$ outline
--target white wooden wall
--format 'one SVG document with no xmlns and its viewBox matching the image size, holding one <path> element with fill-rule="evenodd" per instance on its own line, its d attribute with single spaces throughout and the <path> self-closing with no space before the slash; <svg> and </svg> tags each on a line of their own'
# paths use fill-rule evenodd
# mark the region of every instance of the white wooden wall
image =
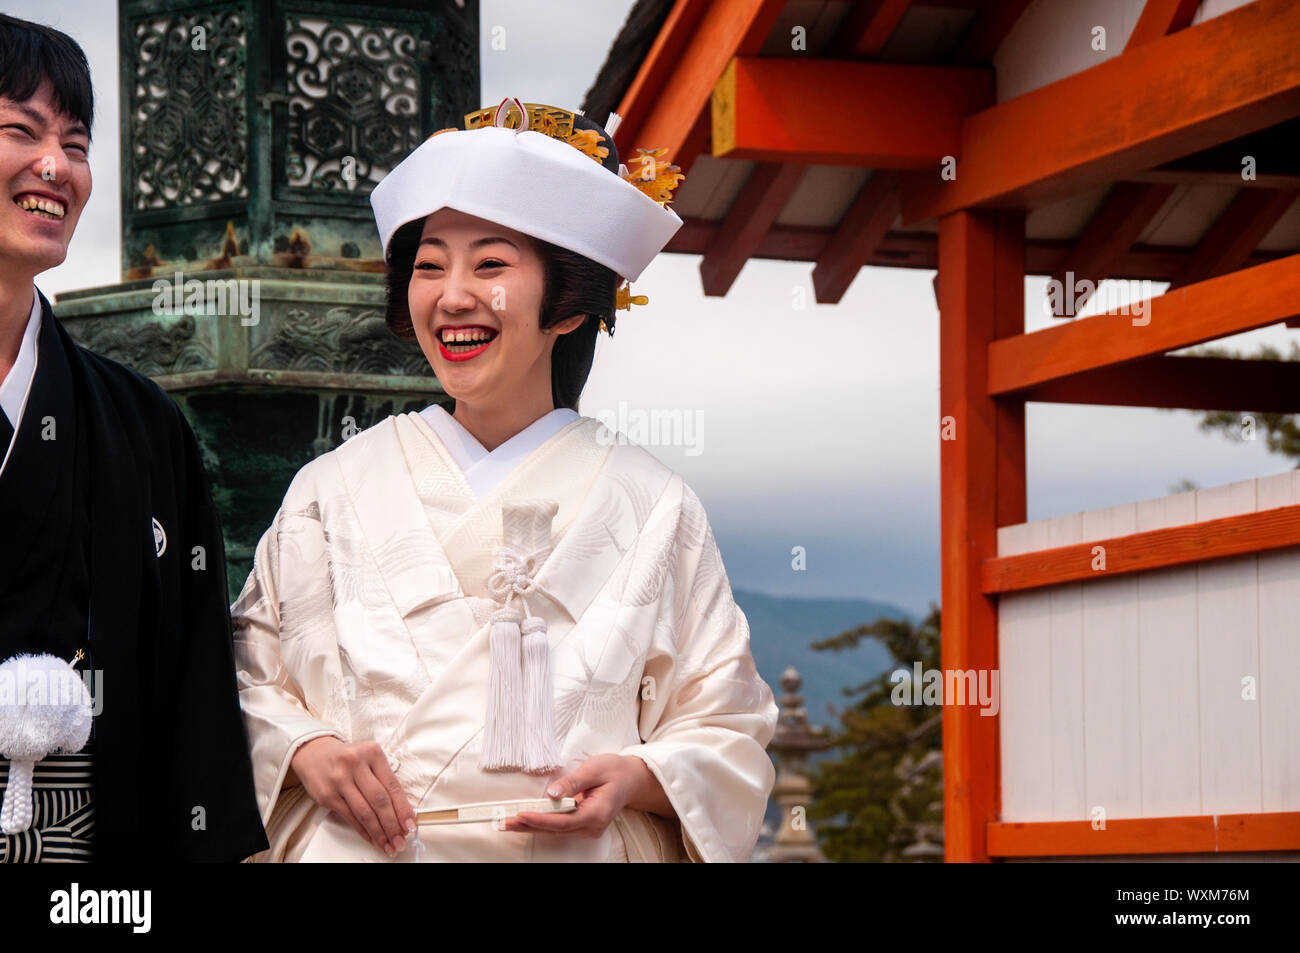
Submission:
<svg viewBox="0 0 1300 953">
<path fill-rule="evenodd" d="M 1015 821 L 1089 820 L 1097 806 L 1110 818 L 1300 811 L 1300 546 L 1263 554 L 1012 593 L 999 598 L 1000 715 L 1003 819 Z M 1003 528 L 998 533 L 998 555 L 1011 555 L 1300 503 L 1300 470 L 1279 475 Z M 1256 701 L 1242 700 L 1242 678 L 1256 678 Z"/>
</svg>

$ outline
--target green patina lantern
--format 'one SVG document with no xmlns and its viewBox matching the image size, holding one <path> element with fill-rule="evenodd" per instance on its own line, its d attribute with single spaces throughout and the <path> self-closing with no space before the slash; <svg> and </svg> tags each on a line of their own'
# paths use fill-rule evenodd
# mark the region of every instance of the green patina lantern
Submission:
<svg viewBox="0 0 1300 953">
<path fill-rule="evenodd" d="M 200 441 L 225 530 L 230 594 L 238 593 L 251 567 L 252 553 L 298 467 L 389 414 L 419 409 L 434 401 L 450 403 L 416 344 L 391 336 L 384 323 L 384 265 L 369 202 L 370 189 L 435 129 L 458 125 L 479 103 L 478 0 L 391 0 L 342 4 L 289 2 L 193 3 L 123 0 L 120 4 L 122 136 L 122 278 L 120 284 L 58 295 L 55 311 L 78 343 L 155 378 L 183 408 Z"/>
</svg>

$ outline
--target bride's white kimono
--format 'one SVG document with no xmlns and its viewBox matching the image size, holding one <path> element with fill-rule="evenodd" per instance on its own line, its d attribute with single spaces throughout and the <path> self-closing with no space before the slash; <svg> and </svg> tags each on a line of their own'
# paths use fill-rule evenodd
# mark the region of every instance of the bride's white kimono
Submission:
<svg viewBox="0 0 1300 953">
<path fill-rule="evenodd" d="M 601 837 L 501 831 L 491 822 L 421 825 L 418 845 L 397 854 L 393 861 L 748 861 L 776 775 L 766 750 L 778 719 L 772 691 L 754 669 L 746 617 L 736 605 L 702 503 L 682 479 L 639 446 L 618 443 L 601 421 L 581 416 L 548 438 L 491 491 L 478 499 L 444 443 L 419 413 L 388 418 L 306 465 L 296 476 L 272 525 L 258 544 L 253 572 L 232 610 L 240 697 L 249 733 L 258 801 L 271 847 L 254 860 L 389 862 L 390 858 L 308 797 L 300 785 L 280 790 L 293 754 L 303 742 L 324 735 L 379 742 L 415 811 L 433 810 L 481 801 L 544 797 L 545 785 L 592 755 L 611 753 L 640 756 L 662 785 L 678 819 L 625 808 Z M 527 608 L 546 620 L 553 678 L 555 735 L 565 768 L 546 775 L 478 767 L 487 700 L 490 616 L 501 603 L 486 584 L 503 541 L 525 550 L 553 545 L 536 575 Z"/>
</svg>

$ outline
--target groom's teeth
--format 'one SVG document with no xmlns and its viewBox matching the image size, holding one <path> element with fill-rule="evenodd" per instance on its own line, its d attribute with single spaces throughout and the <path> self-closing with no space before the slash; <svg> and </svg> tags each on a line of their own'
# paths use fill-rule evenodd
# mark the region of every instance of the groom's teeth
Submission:
<svg viewBox="0 0 1300 953">
<path fill-rule="evenodd" d="M 66 208 L 63 203 L 31 195 L 24 195 L 14 200 L 19 207 L 34 214 L 38 212 L 43 213 L 50 218 L 62 219 L 66 213 Z"/>
</svg>

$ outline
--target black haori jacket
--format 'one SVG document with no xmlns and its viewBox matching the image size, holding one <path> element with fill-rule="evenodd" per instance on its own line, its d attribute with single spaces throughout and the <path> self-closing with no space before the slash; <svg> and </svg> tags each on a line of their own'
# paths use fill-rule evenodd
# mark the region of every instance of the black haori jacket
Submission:
<svg viewBox="0 0 1300 953">
<path fill-rule="evenodd" d="M 93 670 L 97 705 L 91 745 L 95 768 L 94 860 L 238 861 L 268 847 L 256 805 L 246 734 L 238 701 L 221 531 L 195 437 L 175 403 L 150 379 L 74 344 L 43 295 L 36 374 L 8 460 L 0 474 L 0 661 L 20 653 L 49 652 L 70 661 L 79 647 L 88 650 L 77 671 Z"/>
</svg>

